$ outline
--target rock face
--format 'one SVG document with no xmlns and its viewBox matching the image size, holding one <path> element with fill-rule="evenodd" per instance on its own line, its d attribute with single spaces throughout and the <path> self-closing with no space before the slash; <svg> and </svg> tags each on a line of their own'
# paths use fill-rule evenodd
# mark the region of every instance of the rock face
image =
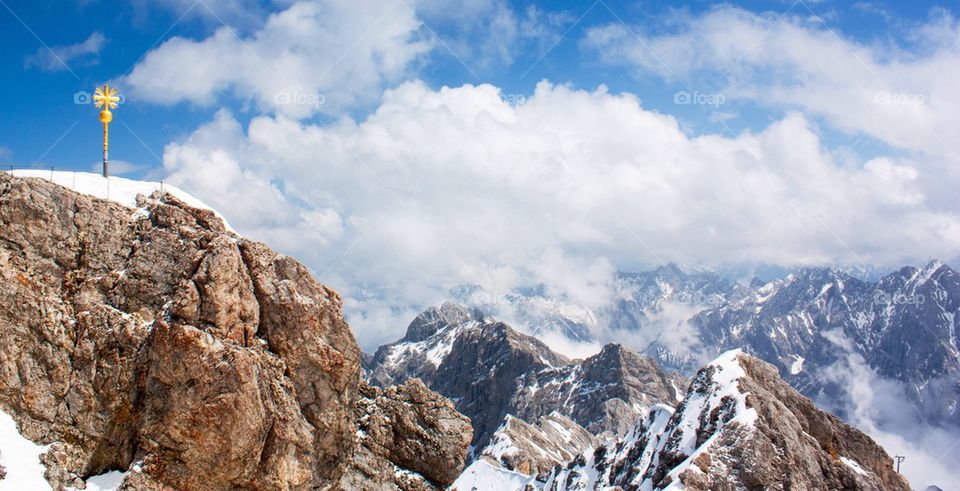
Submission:
<svg viewBox="0 0 960 491">
<path fill-rule="evenodd" d="M 473 444 L 477 450 L 483 449 L 508 414 L 532 423 L 555 412 L 570 419 L 595 434 L 607 431 L 622 433 L 654 403 L 676 403 L 686 386 L 686 380 L 675 374 L 666 374 L 651 360 L 621 346 L 609 344 L 601 353 L 582 361 L 572 361 L 554 352 L 537 339 L 518 332 L 503 323 L 492 320 L 475 309 L 452 303 L 429 309 L 412 322 L 406 336 L 398 342 L 383 346 L 377 352 L 372 363 L 370 381 L 377 385 L 397 383 L 414 377 L 422 379 L 427 386 L 453 400 L 458 410 L 471 419 L 475 432 Z"/>
<path fill-rule="evenodd" d="M 821 410 L 782 380 L 774 366 L 732 350 L 698 371 L 682 403 L 674 410 L 666 406 L 655 407 L 624 439 L 600 446 L 575 458 L 568 465 L 532 482 L 539 488 L 553 490 L 584 490 L 617 486 L 621 489 L 675 489 L 704 490 L 727 489 L 803 489 L 910 490 L 908 483 L 893 470 L 891 458 L 867 436 Z"/>
<path fill-rule="evenodd" d="M 85 478 L 111 470 L 127 471 L 126 487 L 196 489 L 337 489 L 341 479 L 358 479 L 356 455 L 361 454 L 367 466 L 398 469 L 389 476 L 365 476 L 380 485 L 408 489 L 398 475 L 423 483 L 424 489 L 450 484 L 462 465 L 470 435 L 469 425 L 438 396 L 415 384 L 377 393 L 360 385 L 360 352 L 342 315 L 340 295 L 313 280 L 304 265 L 227 231 L 213 212 L 189 207 L 172 196 L 159 194 L 139 199 L 139 210 L 85 196 L 42 180 L 0 177 L 0 410 L 13 416 L 25 437 L 52 447 L 43 457 L 48 481 L 55 486 L 81 486 Z M 358 418 L 385 413 L 389 418 L 373 424 L 369 439 L 357 437 Z M 418 412 L 419 403 L 437 409 L 433 416 Z"/>
<path fill-rule="evenodd" d="M 455 340 L 462 332 L 487 322 L 485 316 L 477 310 L 454 303 L 448 302 L 439 307 L 431 307 L 417 316 L 409 325 L 405 336 L 397 342 L 381 346 L 368 363 L 369 379 L 375 385 L 386 386 L 412 378 L 420 378 L 428 383 L 435 378 L 437 369 L 445 358 L 450 354 Z"/>
<path fill-rule="evenodd" d="M 356 407 L 358 449 L 351 461 L 350 467 L 340 484 L 344 489 L 433 489 L 433 483 L 443 485 L 452 483 L 462 470 L 465 450 L 472 437 L 469 419 L 457 412 L 450 401 L 429 390 L 416 378 L 403 384 L 383 390 L 361 383 L 360 390 L 361 396 Z"/>
</svg>

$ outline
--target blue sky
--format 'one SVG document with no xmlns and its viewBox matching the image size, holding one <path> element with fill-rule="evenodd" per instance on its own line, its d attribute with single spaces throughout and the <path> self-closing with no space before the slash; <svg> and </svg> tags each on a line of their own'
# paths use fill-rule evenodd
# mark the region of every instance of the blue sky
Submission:
<svg viewBox="0 0 960 491">
<path fill-rule="evenodd" d="M 75 92 L 90 92 L 96 84 L 116 79 L 131 70 L 147 51 L 173 37 L 204 38 L 225 23 L 245 34 L 255 30 L 266 13 L 283 8 L 282 3 L 263 2 L 259 9 L 249 7 L 251 19 L 228 11 L 214 19 L 201 4 L 174 1 L 168 6 L 128 0 L 99 0 L 36 2 L 4 0 L 0 13 L 4 89 L 10 96 L 4 103 L 4 117 L 0 123 L 0 144 L 7 150 L 0 160 L 8 164 L 88 170 L 98 159 L 100 129 L 92 107 L 72 104 Z M 511 62 L 485 62 L 463 54 L 455 58 L 444 46 L 434 51 L 416 74 L 432 87 L 487 82 L 499 86 L 507 94 L 528 97 L 537 81 L 544 79 L 590 89 L 605 83 L 614 92 L 626 91 L 637 94 L 648 108 L 677 115 L 696 132 L 722 131 L 761 127 L 780 112 L 740 104 L 741 116 L 726 122 L 726 127 L 709 120 L 710 109 L 696 106 L 678 107 L 671 98 L 684 84 L 651 77 L 636 77 L 623 67 L 599 64 L 592 53 L 582 48 L 584 32 L 594 26 L 621 21 L 655 31 L 669 31 L 668 19 L 679 11 L 695 15 L 713 7 L 710 2 L 631 2 L 555 1 L 547 2 L 512 2 L 517 13 L 533 6 L 546 13 L 556 13 L 566 17 L 557 27 L 562 39 L 524 45 Z M 254 114 L 242 101 L 226 97 L 207 107 L 188 103 L 158 105 L 133 99 L 118 112 L 112 144 L 114 158 L 137 164 L 136 177 L 157 169 L 166 144 L 191 132 L 221 107 L 231 107 L 241 120 Z M 948 5 L 941 2 L 849 2 L 811 1 L 796 3 L 785 1 L 731 2 L 751 11 L 823 16 L 825 24 L 851 38 L 871 43 L 895 38 L 900 44 L 910 41 L 896 38 L 912 25 L 927 21 L 933 8 Z M 106 38 L 99 52 L 69 60 L 67 69 L 58 63 L 46 68 L 28 61 L 40 51 L 84 42 L 97 31 Z M 426 19 L 426 27 L 445 37 L 472 42 L 487 37 L 482 26 L 465 33 L 462 19 Z M 857 139 L 857 134 L 826 134 L 836 146 Z M 350 108 L 351 114 L 361 118 L 371 107 Z M 207 2 L 214 9 L 216 1 Z"/>
<path fill-rule="evenodd" d="M 343 294 L 348 315 L 365 349 L 393 339 L 420 309 L 440 301 L 456 284 L 478 284 L 494 295 L 532 284 L 580 306 L 596 305 L 608 298 L 613 270 L 634 271 L 670 262 L 749 272 L 764 265 L 881 268 L 955 259 L 960 246 L 960 211 L 954 193 L 960 182 L 960 91 L 960 32 L 955 3 L 840 1 L 668 2 L 453 0 L 92 0 L 56 2 L 0 1 L 5 100 L 0 127 L 0 160 L 10 165 L 94 171 L 100 159 L 100 126 L 93 106 L 74 103 L 74 95 L 111 80 L 126 97 L 111 126 L 111 158 L 117 173 L 176 184 L 220 211 L 237 230 L 296 257 Z"/>
</svg>

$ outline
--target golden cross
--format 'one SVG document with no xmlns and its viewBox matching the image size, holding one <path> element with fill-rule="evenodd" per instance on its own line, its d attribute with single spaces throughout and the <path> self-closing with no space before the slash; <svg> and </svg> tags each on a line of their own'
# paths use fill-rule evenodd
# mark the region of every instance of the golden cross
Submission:
<svg viewBox="0 0 960 491">
<path fill-rule="evenodd" d="M 103 85 L 105 86 L 96 88 L 93 99 L 97 108 L 103 108 L 106 110 L 115 109 L 120 99 L 117 95 L 117 89 L 109 87 L 109 85 L 105 84 Z"/>
</svg>

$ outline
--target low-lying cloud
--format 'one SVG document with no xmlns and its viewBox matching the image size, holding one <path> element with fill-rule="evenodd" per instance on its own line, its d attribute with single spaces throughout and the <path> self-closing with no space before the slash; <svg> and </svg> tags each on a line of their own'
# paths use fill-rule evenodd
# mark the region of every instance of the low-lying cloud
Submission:
<svg viewBox="0 0 960 491">
<path fill-rule="evenodd" d="M 956 457 L 960 446 L 960 429 L 953 427 L 942 427 L 923 421 L 909 401 L 908 389 L 904 383 L 878 376 L 867 364 L 863 357 L 854 351 L 849 340 L 838 332 L 824 333 L 828 339 L 846 352 L 845 357 L 824 371 L 824 375 L 844 391 L 839 399 L 819 400 L 818 405 L 835 410 L 845 415 L 848 422 L 868 434 L 892 456 L 901 455 L 907 459 L 901 464 L 901 471 L 909 480 L 914 489 L 924 489 L 930 485 L 936 485 L 943 489 L 949 489 L 956 483 L 960 483 L 960 471 Z"/>
</svg>

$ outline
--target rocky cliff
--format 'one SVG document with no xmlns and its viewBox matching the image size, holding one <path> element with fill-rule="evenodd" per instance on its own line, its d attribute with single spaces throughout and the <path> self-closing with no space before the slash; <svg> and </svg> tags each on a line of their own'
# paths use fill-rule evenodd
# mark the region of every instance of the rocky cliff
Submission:
<svg viewBox="0 0 960 491">
<path fill-rule="evenodd" d="M 315 281 L 299 262 L 230 232 L 212 211 L 190 207 L 168 193 L 138 198 L 138 210 L 90 197 L 38 179 L 18 179 L 0 173 L 0 410 L 14 418 L 22 435 L 44 447 L 45 478 L 53 488 L 83 487 L 87 478 L 109 471 L 123 471 L 123 487 L 131 489 L 334 489 L 346 487 L 376 489 L 432 489 L 450 484 L 461 469 L 471 435 L 470 423 L 448 401 L 414 382 L 384 391 L 365 387 L 360 380 L 360 352 L 342 315 L 340 295 Z M 0 454 L 0 466 L 10 457 Z"/>
</svg>

